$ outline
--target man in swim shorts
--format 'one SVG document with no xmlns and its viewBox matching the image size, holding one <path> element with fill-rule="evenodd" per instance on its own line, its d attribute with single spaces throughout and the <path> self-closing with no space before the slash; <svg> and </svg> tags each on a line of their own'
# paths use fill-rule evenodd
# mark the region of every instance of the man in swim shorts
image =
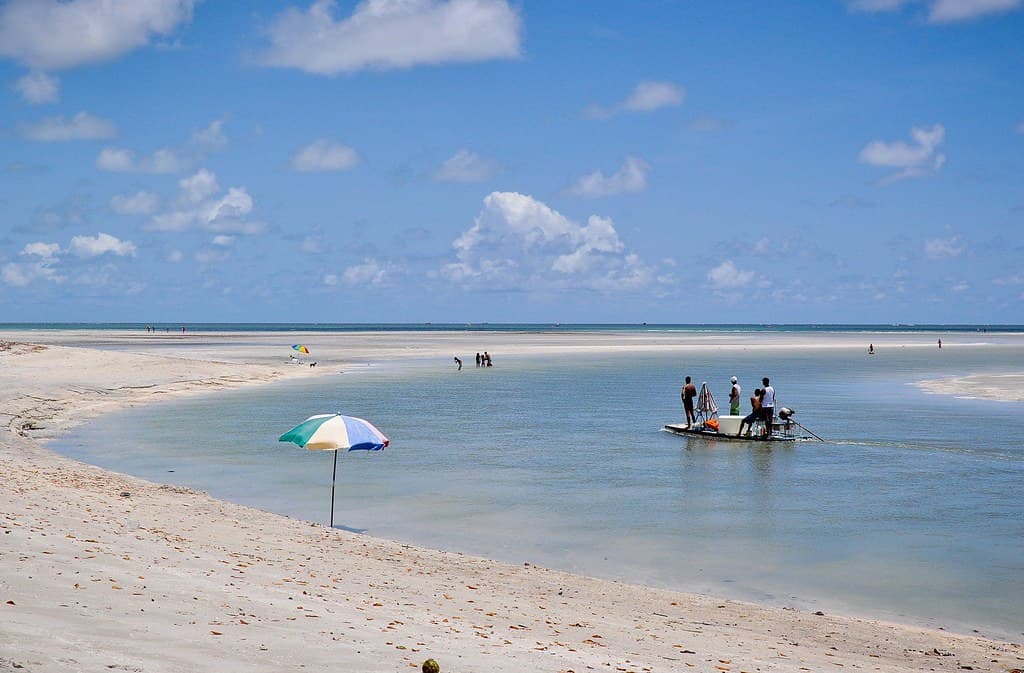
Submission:
<svg viewBox="0 0 1024 673">
<path fill-rule="evenodd" d="M 693 400 L 697 394 L 697 390 L 695 386 L 691 381 L 691 376 L 686 376 L 684 385 L 681 390 L 681 396 L 687 421 L 687 427 L 692 426 L 695 422 L 694 405 Z"/>
</svg>

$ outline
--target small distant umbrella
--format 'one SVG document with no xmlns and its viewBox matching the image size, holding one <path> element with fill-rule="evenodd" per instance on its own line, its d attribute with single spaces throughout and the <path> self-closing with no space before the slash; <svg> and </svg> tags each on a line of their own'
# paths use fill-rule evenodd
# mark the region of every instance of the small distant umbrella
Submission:
<svg viewBox="0 0 1024 673">
<path fill-rule="evenodd" d="M 389 439 L 373 425 L 364 419 L 336 414 L 322 414 L 313 416 L 281 436 L 278 441 L 291 442 L 309 450 L 319 450 L 334 451 L 334 470 L 332 476 L 331 516 L 330 524 L 333 528 L 334 499 L 338 450 L 354 451 L 359 450 L 380 451 L 389 445 Z"/>
<path fill-rule="evenodd" d="M 295 344 L 290 347 L 294 350 L 304 354 L 309 354 L 310 352 L 308 348 L 304 345 L 299 344 Z"/>
</svg>

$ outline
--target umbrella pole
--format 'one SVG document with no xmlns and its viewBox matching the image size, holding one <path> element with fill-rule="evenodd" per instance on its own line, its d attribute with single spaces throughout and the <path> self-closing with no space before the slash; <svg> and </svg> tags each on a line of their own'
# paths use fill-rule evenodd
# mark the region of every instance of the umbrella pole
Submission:
<svg viewBox="0 0 1024 673">
<path fill-rule="evenodd" d="M 335 449 L 334 454 L 334 466 L 332 476 L 332 487 L 331 504 L 330 527 L 333 528 L 333 516 L 334 510 L 335 492 L 336 472 L 338 451 L 339 450 Z"/>
</svg>

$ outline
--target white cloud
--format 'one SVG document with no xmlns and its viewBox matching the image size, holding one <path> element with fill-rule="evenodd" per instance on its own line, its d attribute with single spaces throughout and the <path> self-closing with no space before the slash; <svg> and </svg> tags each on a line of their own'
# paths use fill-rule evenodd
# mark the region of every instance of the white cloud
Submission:
<svg viewBox="0 0 1024 673">
<path fill-rule="evenodd" d="M 211 243 L 218 246 L 225 247 L 229 247 L 235 243 L 236 237 L 231 235 L 218 235 L 213 237 Z"/>
<path fill-rule="evenodd" d="M 1018 9 L 1021 5 L 1021 0 L 849 0 L 847 4 L 851 11 L 868 13 L 895 12 L 909 5 L 923 3 L 927 8 L 928 23 L 939 24 L 974 20 L 985 16 L 1009 12 Z"/>
<path fill-rule="evenodd" d="M 879 12 L 885 12 L 896 11 L 913 0 L 850 0 L 847 4 L 852 11 L 872 13 Z"/>
<path fill-rule="evenodd" d="M 112 172 L 136 172 L 160 174 L 171 174 L 183 171 L 187 166 L 187 162 L 179 156 L 175 150 L 165 148 L 155 151 L 153 155 L 136 161 L 133 152 L 125 149 L 108 147 L 101 150 L 96 162 L 97 168 Z"/>
<path fill-rule="evenodd" d="M 112 121 L 99 118 L 83 111 L 77 114 L 69 120 L 61 116 L 47 118 L 35 124 L 25 125 L 20 128 L 21 134 L 28 139 L 36 141 L 51 142 L 102 139 L 113 137 L 116 133 L 116 128 Z"/>
<path fill-rule="evenodd" d="M 134 164 L 132 153 L 126 150 L 115 148 L 103 148 L 97 158 L 96 165 L 98 169 L 114 172 L 128 172 L 133 170 Z"/>
<path fill-rule="evenodd" d="M 496 171 L 496 167 L 493 161 L 482 158 L 476 153 L 461 149 L 448 159 L 435 171 L 433 176 L 435 180 L 447 182 L 477 182 L 484 181 L 492 177 Z"/>
<path fill-rule="evenodd" d="M 600 170 L 582 177 L 566 191 L 570 194 L 576 196 L 590 198 L 633 192 L 643 191 L 646 187 L 646 177 L 649 167 L 643 160 L 635 157 L 627 157 L 622 167 L 615 173 L 606 177 Z"/>
<path fill-rule="evenodd" d="M 333 286 L 337 285 L 338 281 L 338 276 L 335 274 L 326 274 L 323 278 L 323 284 L 329 286 Z"/>
<path fill-rule="evenodd" d="M 26 101 L 33 104 L 53 103 L 59 101 L 59 79 L 43 72 L 35 71 L 21 77 L 16 83 L 16 87 Z"/>
<path fill-rule="evenodd" d="M 882 182 L 892 182 L 906 178 L 917 177 L 931 174 L 939 170 L 945 162 L 946 156 L 938 150 L 944 140 L 945 130 L 941 124 L 935 124 L 932 128 L 912 127 L 911 132 L 913 144 L 897 141 L 889 143 L 878 140 L 871 141 L 860 151 L 858 158 L 861 162 L 878 167 L 902 169 L 886 178 Z"/>
<path fill-rule="evenodd" d="M 973 20 L 987 15 L 1003 13 L 1018 9 L 1021 5 L 1021 0 L 934 0 L 931 4 L 929 12 L 929 23 L 946 23 Z"/>
<path fill-rule="evenodd" d="M 963 281 L 961 281 L 954 284 L 950 289 L 955 292 L 962 292 L 968 290 L 970 287 L 970 285 Z"/>
<path fill-rule="evenodd" d="M 35 256 L 44 259 L 54 259 L 61 251 L 60 245 L 56 243 L 33 242 L 25 245 L 21 253 L 23 255 Z"/>
<path fill-rule="evenodd" d="M 710 270 L 707 274 L 707 280 L 710 286 L 716 290 L 736 290 L 749 284 L 753 279 L 754 275 L 753 271 L 740 271 L 731 260 L 726 260 Z"/>
<path fill-rule="evenodd" d="M 203 168 L 193 175 L 189 177 L 179 180 L 180 196 L 188 203 L 198 203 L 218 192 L 220 188 L 215 175 L 207 169 Z"/>
<path fill-rule="evenodd" d="M 685 96 L 685 89 L 669 82 L 648 81 L 639 83 L 623 104 L 624 109 L 630 111 L 652 111 L 664 107 L 673 107 L 681 105 Z"/>
<path fill-rule="evenodd" d="M 596 119 L 606 119 L 622 112 L 648 112 L 667 107 L 676 107 L 682 104 L 686 93 L 685 88 L 670 82 L 658 81 L 645 81 L 639 83 L 625 100 L 608 107 L 596 105 L 591 105 L 585 112 L 585 116 Z"/>
<path fill-rule="evenodd" d="M 168 252 L 166 256 L 166 260 L 171 263 L 177 263 L 181 262 L 184 258 L 184 254 L 179 250 L 175 249 Z"/>
<path fill-rule="evenodd" d="M 214 224 L 220 220 L 231 220 L 241 218 L 249 214 L 255 205 L 251 196 L 244 187 L 239 188 L 230 187 L 227 194 L 218 200 L 207 205 L 203 210 L 203 217 L 207 224 Z"/>
<path fill-rule="evenodd" d="M 12 0 L 0 8 L 0 57 L 9 57 L 37 70 L 56 70 L 109 60 L 148 43 L 153 36 L 169 34 L 192 17 L 193 0 Z"/>
<path fill-rule="evenodd" d="M 348 170 L 358 163 L 359 157 L 355 150 L 347 146 L 328 139 L 319 139 L 297 152 L 292 159 L 292 166 L 294 170 L 305 172 L 338 171 Z"/>
<path fill-rule="evenodd" d="M 1024 284 L 1024 275 L 1017 273 L 1009 276 L 994 278 L 991 282 L 996 285 L 1009 285 L 1011 286 Z"/>
<path fill-rule="evenodd" d="M 37 261 L 22 263 L 7 263 L 0 271 L 0 278 L 6 284 L 17 287 L 24 287 L 30 285 L 35 279 L 42 279 L 61 284 L 66 278 L 59 274 L 52 266 L 56 259 L 41 259 Z"/>
<path fill-rule="evenodd" d="M 179 181 L 179 191 L 172 208 L 155 214 L 145 228 L 152 231 L 181 232 L 195 227 L 222 234 L 258 234 L 266 228 L 263 223 L 246 220 L 255 207 L 254 200 L 245 187 L 232 187 L 218 198 L 214 198 L 220 188 L 215 174 L 203 168 L 195 174 Z"/>
<path fill-rule="evenodd" d="M 191 139 L 192 144 L 198 147 L 212 150 L 223 149 L 227 144 L 227 137 L 223 130 L 224 120 L 214 120 L 208 127 L 193 132 Z"/>
<path fill-rule="evenodd" d="M 85 236 L 76 236 L 71 239 L 69 250 L 80 257 L 87 258 L 94 257 L 105 254 L 113 254 L 119 256 L 136 256 L 136 247 L 131 241 L 121 240 L 111 235 L 100 232 L 95 237 Z"/>
<path fill-rule="evenodd" d="M 330 75 L 367 69 L 386 69 L 407 68 L 419 65 L 515 58 L 520 54 L 521 21 L 516 11 L 504 0 L 362 0 L 349 17 L 335 19 L 336 3 L 332 0 L 316 0 L 306 12 L 290 7 L 274 19 L 267 30 L 270 46 L 257 58 L 263 65 L 295 68 L 311 73 Z"/>
<path fill-rule="evenodd" d="M 691 131 L 702 133 L 707 133 L 719 131 L 726 129 L 728 125 L 725 120 L 713 117 L 701 117 L 693 119 L 689 122 L 688 127 Z"/>
<path fill-rule="evenodd" d="M 389 269 L 387 265 L 383 265 L 375 259 L 367 258 L 361 264 L 350 266 L 344 271 L 343 278 L 346 284 L 353 286 L 386 286 L 389 275 Z"/>
<path fill-rule="evenodd" d="M 153 213 L 159 206 L 160 201 L 159 196 L 153 193 L 144 191 L 139 191 L 134 194 L 126 195 L 116 195 L 111 198 L 109 203 L 110 207 L 115 213 L 127 215 L 137 215 Z"/>
<path fill-rule="evenodd" d="M 484 199 L 484 206 L 471 228 L 462 233 L 452 244 L 457 258 L 440 269 L 440 276 L 453 283 L 491 287 L 530 289 L 556 289 L 579 288 L 611 291 L 637 289 L 657 282 L 655 271 L 635 255 L 626 252 L 611 219 L 593 215 L 582 226 L 530 196 L 512 192 L 493 192 Z"/>
<path fill-rule="evenodd" d="M 930 239 L 925 242 L 924 249 L 925 255 L 930 259 L 940 259 L 956 257 L 960 255 L 964 251 L 964 247 L 958 236 L 953 236 L 947 239 Z"/>
<path fill-rule="evenodd" d="M 200 249 L 194 255 L 195 261 L 202 265 L 206 265 L 218 263 L 228 259 L 228 253 L 222 250 Z"/>
<path fill-rule="evenodd" d="M 323 251 L 323 244 L 321 238 L 317 236 L 306 236 L 303 240 L 301 246 L 302 251 L 305 252 L 315 254 L 319 253 Z"/>
</svg>

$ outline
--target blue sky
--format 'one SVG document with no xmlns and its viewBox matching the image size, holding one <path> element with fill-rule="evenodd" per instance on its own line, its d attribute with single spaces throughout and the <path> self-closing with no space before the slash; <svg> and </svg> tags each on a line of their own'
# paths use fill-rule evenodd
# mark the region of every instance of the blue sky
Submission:
<svg viewBox="0 0 1024 673">
<path fill-rule="evenodd" d="M 391 0 L 237 3 L 179 0 L 6 0 L 0 14 L 0 321 L 631 322 L 1024 323 L 1024 11 L 1021 0 L 824 0 L 820 2 L 608 2 L 469 0 Z"/>
</svg>

